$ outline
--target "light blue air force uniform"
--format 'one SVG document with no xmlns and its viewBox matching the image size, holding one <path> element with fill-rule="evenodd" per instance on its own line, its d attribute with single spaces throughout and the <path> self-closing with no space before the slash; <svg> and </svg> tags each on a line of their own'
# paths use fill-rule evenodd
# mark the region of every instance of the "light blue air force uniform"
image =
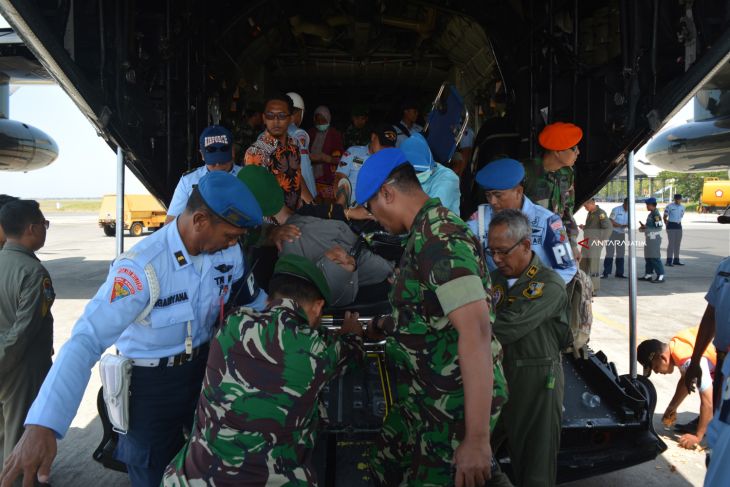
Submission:
<svg viewBox="0 0 730 487">
<path fill-rule="evenodd" d="M 664 216 L 668 218 L 668 222 L 680 224 L 684 215 L 685 211 L 684 205 L 675 203 L 671 203 L 666 206 L 664 212 Z"/>
<path fill-rule="evenodd" d="M 460 181 L 458 175 L 452 170 L 439 163 L 435 163 L 433 169 L 418 174 L 423 191 L 427 193 L 432 198 L 440 198 L 441 204 L 457 215 L 460 215 L 460 201 L 461 197 L 460 188 Z"/>
<path fill-rule="evenodd" d="M 293 138 L 299 148 L 300 154 L 300 160 L 301 174 L 309 191 L 313 198 L 317 196 L 316 186 L 316 182 L 309 153 L 310 138 L 308 133 L 304 130 L 300 128 L 295 124 L 291 123 L 288 128 L 288 135 Z"/>
<path fill-rule="evenodd" d="M 352 189 L 352 195 L 350 203 L 353 207 L 356 204 L 355 199 L 355 193 L 358 174 L 363 164 L 371 155 L 368 146 L 350 146 L 341 157 L 339 166 L 336 172 L 344 175 L 350 182 Z"/>
<path fill-rule="evenodd" d="M 173 356 L 184 352 L 189 322 L 193 348 L 197 348 L 210 340 L 222 307 L 230 296 L 232 285 L 244 276 L 244 263 L 240 249 L 237 245 L 216 253 L 191 257 L 187 252 L 179 234 L 177 220 L 142 241 L 114 262 L 105 282 L 89 303 L 74 327 L 70 338 L 61 349 L 38 395 L 29 412 L 25 423 L 45 426 L 54 430 L 58 437 L 64 437 L 75 415 L 89 379 L 91 369 L 108 347 L 115 343 L 121 355 L 135 359 L 156 359 Z M 265 306 L 267 297 L 264 291 L 260 291 L 249 306 L 261 311 Z M 151 266 L 160 292 L 151 292 L 150 283 L 146 273 Z M 156 295 L 153 305 L 150 300 Z"/>
<path fill-rule="evenodd" d="M 706 436 L 708 444 L 712 451 L 711 459 L 704 482 L 705 487 L 717 487 L 726 486 L 730 480 L 730 463 L 728 459 L 730 455 L 730 360 L 725 360 L 723 365 L 722 372 L 723 381 L 721 385 L 720 403 L 711 422 L 708 427 Z"/>
<path fill-rule="evenodd" d="M 566 284 L 571 281 L 577 271 L 577 266 L 573 256 L 566 230 L 560 217 L 539 205 L 535 205 L 530 199 L 524 196 L 521 211 L 529 220 L 532 230 L 531 248 L 544 264 L 553 268 L 560 276 Z M 490 204 L 481 204 L 467 223 L 471 229 L 479 238 L 486 250 L 488 243 L 488 228 L 493 215 L 493 210 Z M 491 257 L 487 256 L 487 264 L 490 271 L 497 270 L 496 265 Z"/>
<path fill-rule="evenodd" d="M 730 351 L 730 257 L 726 257 L 720 264 L 717 269 L 713 280 L 704 299 L 715 308 L 715 317 L 716 331 L 714 340 L 714 344 L 718 352 L 725 352 Z"/>
<path fill-rule="evenodd" d="M 181 177 L 177 185 L 167 211 L 167 216 L 178 216 L 183 213 L 193 189 L 193 186 L 198 184 L 201 178 L 210 172 L 205 164 L 193 170 L 188 172 Z M 242 167 L 234 164 L 229 173 L 236 176 Z"/>
</svg>

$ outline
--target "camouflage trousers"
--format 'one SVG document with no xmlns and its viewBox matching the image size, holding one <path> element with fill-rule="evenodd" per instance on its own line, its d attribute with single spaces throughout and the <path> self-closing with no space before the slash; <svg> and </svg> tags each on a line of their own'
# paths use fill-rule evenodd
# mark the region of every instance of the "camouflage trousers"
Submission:
<svg viewBox="0 0 730 487">
<path fill-rule="evenodd" d="M 464 433 L 464 423 L 456 425 L 448 421 L 437 422 L 423 421 L 416 405 L 410 401 L 402 401 L 393 405 L 385 420 L 379 436 L 371 450 L 370 470 L 376 485 L 385 487 L 404 486 L 417 487 L 453 485 L 455 472 L 452 463 L 453 453 Z"/>
</svg>

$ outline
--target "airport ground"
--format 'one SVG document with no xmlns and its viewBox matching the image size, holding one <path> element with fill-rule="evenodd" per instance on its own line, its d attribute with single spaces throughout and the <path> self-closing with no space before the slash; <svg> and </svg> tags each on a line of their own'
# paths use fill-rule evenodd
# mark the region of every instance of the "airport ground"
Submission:
<svg viewBox="0 0 730 487">
<path fill-rule="evenodd" d="M 698 324 L 705 307 L 704 297 L 717 265 L 723 257 L 730 255 L 730 225 L 717 224 L 714 215 L 686 214 L 682 255 L 685 267 L 668 267 L 666 284 L 638 283 L 638 340 L 650 337 L 666 339 L 682 328 Z M 45 216 L 51 221 L 47 244 L 38 254 L 52 275 L 57 296 L 53 309 L 55 320 L 54 343 L 57 351 L 68 338 L 75 321 L 106 276 L 115 248 L 114 238 L 107 238 L 96 224 L 96 215 L 85 213 L 49 213 Z M 700 486 L 705 475 L 704 452 L 683 450 L 676 443 L 678 436 L 662 427 L 660 417 L 673 393 L 679 375 L 677 371 L 673 376 L 651 376 L 659 396 L 654 424 L 670 448 L 655 460 L 634 467 L 569 484 L 573 486 L 589 485 L 599 487 L 637 485 L 669 487 Z M 102 436 L 96 406 L 96 395 L 100 385 L 98 369 L 95 369 L 78 413 L 67 435 L 59 444 L 58 455 L 52 469 L 51 481 L 54 487 L 103 485 L 110 487 L 129 486 L 126 475 L 103 468 L 90 457 Z M 601 290 L 594 302 L 594 320 L 591 345 L 594 350 L 603 350 L 621 374 L 629 373 L 629 358 L 628 281 L 623 279 L 608 278 L 601 281 Z M 685 422 L 693 418 L 699 407 L 698 394 L 692 394 L 679 409 L 679 422 Z M 640 276 L 643 271 L 643 254 L 638 246 L 637 270 Z M 637 205 L 638 218 L 647 218 L 643 205 Z M 129 248 L 144 237 L 124 239 Z M 579 224 L 586 218 L 583 210 L 576 215 Z M 609 212 L 613 204 L 601 205 Z"/>
</svg>

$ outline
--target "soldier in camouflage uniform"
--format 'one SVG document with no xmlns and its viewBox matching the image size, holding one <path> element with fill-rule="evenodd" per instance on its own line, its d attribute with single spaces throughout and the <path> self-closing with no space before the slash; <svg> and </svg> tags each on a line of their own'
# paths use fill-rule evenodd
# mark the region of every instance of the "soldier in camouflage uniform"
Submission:
<svg viewBox="0 0 730 487">
<path fill-rule="evenodd" d="M 531 249 L 531 225 L 520 210 L 508 209 L 497 213 L 491 221 L 489 231 L 489 250 L 498 268 L 491 273 L 493 284 L 493 300 L 496 312 L 493 331 L 504 348 L 504 371 L 510 387 L 510 401 L 505 405 L 492 442 L 496 450 L 506 439 L 514 474 L 519 486 L 555 486 L 561 427 L 564 381 L 560 352 L 569 345 L 572 338 L 568 322 L 568 306 L 564 283 L 560 276 L 542 262 Z M 505 482 L 499 476 L 489 485 L 501 485 Z M 510 286 L 507 279 L 517 279 Z"/>
<path fill-rule="evenodd" d="M 386 356 L 396 371 L 396 397 L 371 454 L 371 471 L 377 486 L 439 486 L 456 484 L 480 485 L 492 474 L 490 432 L 507 397 L 506 384 L 500 363 L 501 347 L 491 334 L 491 325 L 494 315 L 491 309 L 490 282 L 478 240 L 464 222 L 421 190 L 414 170 L 400 149 L 390 148 L 372 155 L 364 164 L 358 176 L 356 197 L 391 234 L 409 233 L 407 243 L 390 296 L 393 309 L 392 318 L 380 323 L 387 337 Z"/>
<path fill-rule="evenodd" d="M 526 181 L 525 194 L 534 202 L 561 216 L 568 233 L 575 256 L 579 256 L 577 245 L 578 228 L 573 217 L 575 202 L 574 175 L 573 167 L 580 153 L 578 144 L 582 137 L 582 130 L 574 124 L 558 122 L 545 126 L 539 137 L 539 141 L 544 151 L 543 156 L 525 163 Z"/>
<path fill-rule="evenodd" d="M 364 146 L 369 145 L 373 128 L 368 125 L 368 108 L 363 105 L 355 105 L 351 112 L 351 124 L 348 126 L 343 135 L 343 145 L 346 149 L 353 146 Z"/>
<path fill-rule="evenodd" d="M 260 314 L 245 307 L 232 314 L 211 343 L 205 378 L 190 439 L 167 468 L 162 486 L 231 485 L 253 487 L 277 485 L 298 486 L 317 486 L 317 477 L 309 461 L 315 444 L 319 415 L 316 400 L 322 388 L 342 371 L 349 359 L 363 358 L 362 329 L 357 321 L 357 314 L 347 314 L 339 337 L 318 328 L 323 306 L 330 296 L 330 290 L 320 271 L 305 258 L 289 254 L 278 261 L 270 285 L 271 300 L 268 309 Z"/>
</svg>

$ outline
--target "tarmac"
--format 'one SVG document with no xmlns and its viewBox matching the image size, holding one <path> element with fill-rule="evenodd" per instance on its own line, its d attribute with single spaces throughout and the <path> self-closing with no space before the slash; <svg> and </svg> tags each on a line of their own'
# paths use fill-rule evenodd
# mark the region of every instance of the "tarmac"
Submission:
<svg viewBox="0 0 730 487">
<path fill-rule="evenodd" d="M 649 337 L 667 340 L 678 330 L 698 324 L 706 306 L 704 297 L 719 261 L 730 254 L 730 225 L 719 225 L 714 215 L 687 214 L 683 223 L 684 231 L 681 257 L 686 266 L 666 268 L 666 284 L 638 283 L 638 341 Z M 115 251 L 114 239 L 105 236 L 96 223 L 96 214 L 51 214 L 45 215 L 51 222 L 46 245 L 38 254 L 52 276 L 57 298 L 52 310 L 55 320 L 54 340 L 55 350 L 59 350 L 70 335 L 73 326 L 87 302 L 95 293 L 104 280 Z M 654 420 L 655 426 L 670 448 L 653 461 L 619 471 L 564 485 L 602 487 L 635 485 L 668 487 L 701 486 L 705 473 L 705 452 L 682 450 L 676 443 L 678 436 L 662 427 L 661 416 L 674 391 L 679 375 L 677 371 L 671 376 L 651 376 L 658 393 L 658 400 Z M 96 408 L 96 395 L 100 387 L 99 375 L 96 367 L 76 416 L 67 435 L 59 442 L 58 455 L 52 467 L 51 482 L 54 487 L 104 485 L 110 487 L 129 486 L 126 475 L 105 469 L 90 457 L 101 438 L 101 427 Z M 602 279 L 599 294 L 594 300 L 594 320 L 590 345 L 596 351 L 603 350 L 621 374 L 629 373 L 628 279 Z M 699 411 L 698 394 L 693 394 L 679 407 L 678 422 L 687 422 Z M 636 267 L 640 277 L 643 273 L 643 250 L 636 245 L 637 254 Z M 641 204 L 637 204 L 637 216 L 644 221 L 647 213 Z M 129 248 L 143 238 L 125 237 L 125 245 Z M 581 211 L 575 217 L 580 224 L 585 218 L 585 212 Z M 613 204 L 600 204 L 608 213 Z M 661 248 L 666 249 L 666 237 Z"/>
</svg>

